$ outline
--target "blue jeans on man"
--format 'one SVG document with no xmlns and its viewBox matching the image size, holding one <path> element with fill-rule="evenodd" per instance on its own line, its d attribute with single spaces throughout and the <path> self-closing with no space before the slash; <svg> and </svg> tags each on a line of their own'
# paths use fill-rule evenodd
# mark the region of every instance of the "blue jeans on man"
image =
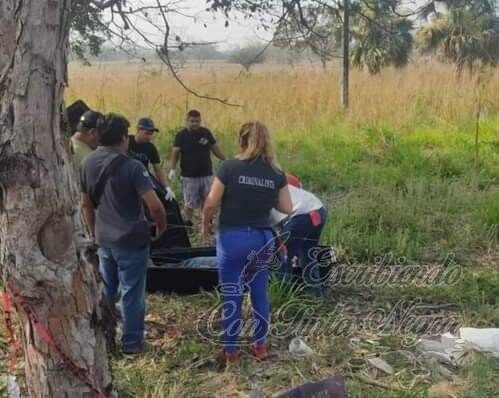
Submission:
<svg viewBox="0 0 499 398">
<path fill-rule="evenodd" d="M 123 330 L 122 345 L 124 351 L 136 349 L 143 345 L 144 341 L 144 327 L 146 303 L 145 302 L 145 293 L 147 269 L 147 265 L 149 257 L 149 246 L 137 249 L 135 248 L 108 248 L 100 247 L 98 251 L 100 272 L 105 284 L 105 293 L 108 301 L 112 306 L 116 301 L 119 288 L 122 303 L 121 307 L 123 322 Z"/>
<path fill-rule="evenodd" d="M 289 237 L 286 243 L 287 249 L 287 261 L 282 264 L 282 270 L 284 274 L 290 275 L 294 274 L 293 262 L 295 257 L 298 261 L 304 281 L 309 289 L 314 295 L 319 297 L 323 295 L 324 291 L 321 280 L 320 271 L 320 267 L 314 255 L 319 244 L 321 234 L 327 218 L 327 210 L 323 207 L 317 211 L 320 216 L 320 222 L 315 226 L 309 214 L 305 214 L 293 216 L 283 227 L 284 234 L 288 233 Z"/>
</svg>

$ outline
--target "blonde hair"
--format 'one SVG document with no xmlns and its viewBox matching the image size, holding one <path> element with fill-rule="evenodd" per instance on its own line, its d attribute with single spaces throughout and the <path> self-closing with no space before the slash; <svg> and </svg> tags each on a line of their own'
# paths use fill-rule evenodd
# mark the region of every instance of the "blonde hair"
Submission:
<svg viewBox="0 0 499 398">
<path fill-rule="evenodd" d="M 266 126 L 262 123 L 258 121 L 251 121 L 242 125 L 239 132 L 239 142 L 241 150 L 240 154 L 236 156 L 237 159 L 244 160 L 248 160 L 260 158 L 265 162 L 275 169 L 279 169 L 279 167 L 273 147 L 271 136 Z"/>
</svg>

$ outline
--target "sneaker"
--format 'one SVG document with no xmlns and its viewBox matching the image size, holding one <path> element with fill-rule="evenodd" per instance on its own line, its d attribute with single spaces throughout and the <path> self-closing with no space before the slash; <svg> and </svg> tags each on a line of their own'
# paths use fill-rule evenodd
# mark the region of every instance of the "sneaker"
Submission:
<svg viewBox="0 0 499 398">
<path fill-rule="evenodd" d="M 262 344 L 256 345 L 256 344 L 251 346 L 251 354 L 257 359 L 262 361 L 268 358 L 269 356 L 270 346 L 266 344 Z"/>
<path fill-rule="evenodd" d="M 240 358 L 240 351 L 238 350 L 232 353 L 229 353 L 222 349 L 217 356 L 217 362 L 221 364 L 235 363 L 239 362 Z"/>
</svg>

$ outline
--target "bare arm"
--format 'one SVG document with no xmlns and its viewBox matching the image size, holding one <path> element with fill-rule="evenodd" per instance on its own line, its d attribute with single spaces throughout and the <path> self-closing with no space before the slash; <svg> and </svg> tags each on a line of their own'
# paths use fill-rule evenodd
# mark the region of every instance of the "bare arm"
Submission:
<svg viewBox="0 0 499 398">
<path fill-rule="evenodd" d="M 276 209 L 282 213 L 289 215 L 293 212 L 293 205 L 291 199 L 290 193 L 287 185 L 280 189 Z"/>
<path fill-rule="evenodd" d="M 151 191 L 146 192 L 142 197 L 156 225 L 156 233 L 158 238 L 166 229 L 167 224 L 166 221 L 166 213 L 163 205 L 154 191 L 150 190 Z"/>
<path fill-rule="evenodd" d="M 153 166 L 155 174 L 156 177 L 163 187 L 165 187 L 167 186 L 166 181 L 166 177 L 164 172 L 162 168 L 160 163 L 155 163 L 157 164 L 153 164 Z"/>
<path fill-rule="evenodd" d="M 175 170 L 178 161 L 180 150 L 180 148 L 178 147 L 173 147 L 172 149 L 170 163 L 170 170 Z"/>
<path fill-rule="evenodd" d="M 93 204 L 88 193 L 81 193 L 80 206 L 82 210 L 84 221 L 88 232 L 93 240 L 95 239 L 95 216 Z"/>
<path fill-rule="evenodd" d="M 203 212 L 203 217 L 202 221 L 204 234 L 209 231 L 210 225 L 214 215 L 218 207 L 220 206 L 223 194 L 225 189 L 225 185 L 221 182 L 219 178 L 215 177 L 209 193 L 204 205 Z"/>
<path fill-rule="evenodd" d="M 211 150 L 214 155 L 221 160 L 225 160 L 226 158 L 224 154 L 218 145 L 219 144 L 215 144 L 211 146 Z"/>
</svg>

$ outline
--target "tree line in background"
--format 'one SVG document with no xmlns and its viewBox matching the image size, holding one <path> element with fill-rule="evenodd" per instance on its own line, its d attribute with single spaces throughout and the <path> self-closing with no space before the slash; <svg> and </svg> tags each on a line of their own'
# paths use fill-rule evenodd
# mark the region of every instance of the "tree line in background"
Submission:
<svg viewBox="0 0 499 398">
<path fill-rule="evenodd" d="M 320 59 L 311 51 L 307 50 L 300 52 L 296 52 L 274 46 L 266 47 L 259 43 L 250 44 L 231 49 L 220 49 L 218 44 L 209 44 L 196 46 L 172 53 L 171 57 L 176 66 L 180 68 L 188 64 L 198 64 L 200 65 L 211 62 L 225 62 L 237 64 L 248 70 L 254 65 L 266 62 L 271 62 L 292 65 L 303 62 L 316 62 Z M 92 64 L 99 62 L 158 62 L 160 60 L 155 51 L 147 49 L 139 50 L 132 56 L 118 49 L 104 45 L 101 50 L 98 56 L 86 56 L 83 59 L 74 53 L 72 55 L 71 60 L 79 62 L 83 61 Z"/>
</svg>

